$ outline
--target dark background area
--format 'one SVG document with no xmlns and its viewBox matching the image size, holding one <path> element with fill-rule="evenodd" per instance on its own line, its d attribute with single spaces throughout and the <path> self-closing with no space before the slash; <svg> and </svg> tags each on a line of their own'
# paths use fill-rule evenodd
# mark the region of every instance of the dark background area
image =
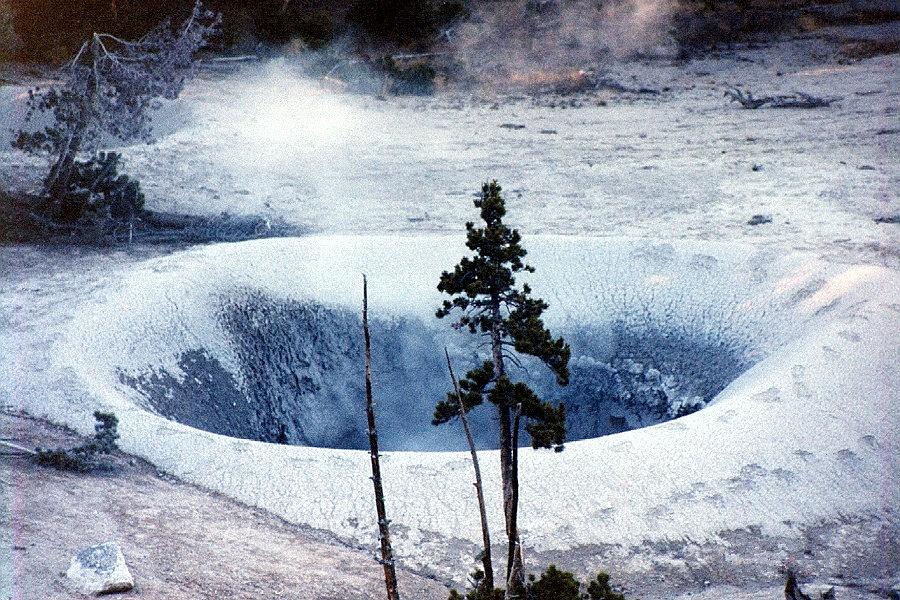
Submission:
<svg viewBox="0 0 900 600">
<path fill-rule="evenodd" d="M 382 55 L 398 51 L 416 52 L 427 51 L 443 40 L 443 32 L 480 10 L 509 0 L 205 0 L 208 7 L 223 14 L 222 33 L 215 41 L 214 51 L 257 52 L 263 49 L 318 49 L 340 40 L 348 50 Z M 177 23 L 189 13 L 194 0 L 0 0 L 0 59 L 22 61 L 58 63 L 69 57 L 89 34 L 102 31 L 126 38 L 137 38 L 168 16 Z M 736 41 L 753 34 L 815 29 L 829 25 L 864 24 L 894 20 L 899 16 L 893 3 L 785 0 L 674 0 L 676 9 L 671 26 L 671 36 L 686 48 L 706 47 Z M 541 11 L 571 0 L 530 0 L 521 3 L 529 10 Z"/>
<path fill-rule="evenodd" d="M 461 16 L 465 10 L 463 2 L 456 0 L 355 0 L 348 2 L 336 0 L 205 0 L 205 6 L 222 14 L 222 33 L 214 43 L 218 50 L 251 51 L 262 45 L 275 48 L 292 43 L 299 49 L 306 48 L 317 49 L 339 38 L 352 39 L 355 46 L 379 47 L 409 50 L 425 50 L 438 35 L 440 27 Z M 30 61 L 58 62 L 72 54 L 84 39 L 94 32 L 107 32 L 127 39 L 138 37 L 166 18 L 178 23 L 190 13 L 194 0 L 13 0 L 0 3 L 0 28 L 5 21 L 16 37 L 15 48 L 6 50 L 6 55 L 17 60 Z"/>
</svg>

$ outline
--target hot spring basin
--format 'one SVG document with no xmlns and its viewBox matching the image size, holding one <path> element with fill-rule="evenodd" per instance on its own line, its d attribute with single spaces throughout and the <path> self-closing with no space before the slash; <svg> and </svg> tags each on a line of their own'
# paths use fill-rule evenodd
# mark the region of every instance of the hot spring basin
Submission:
<svg viewBox="0 0 900 600">
<path fill-rule="evenodd" d="M 895 405 L 898 314 L 896 273 L 878 267 L 831 265 L 807 255 L 782 256 L 744 245 L 636 240 L 530 236 L 525 239 L 535 292 L 550 302 L 547 325 L 574 340 L 573 364 L 587 373 L 608 354 L 611 332 L 625 324 L 641 339 L 688 339 L 689 371 L 715 380 L 707 408 L 673 421 L 567 444 L 564 453 L 521 451 L 521 525 L 528 551 L 564 552 L 581 547 L 671 539 L 715 540 L 721 531 L 755 526 L 782 534 L 801 524 L 848 514 L 873 514 L 896 503 L 898 441 Z M 95 408 L 115 411 L 121 419 L 121 447 L 180 477 L 269 510 L 289 520 L 331 531 L 346 540 L 377 547 L 369 459 L 349 423 L 364 413 L 363 398 L 356 395 L 363 359 L 357 354 L 362 272 L 370 278 L 370 311 L 383 344 L 374 364 L 379 421 L 396 448 L 432 450 L 459 443 L 456 424 L 434 429 L 423 418 L 447 384 L 439 367 L 445 342 L 461 364 L 472 357 L 464 336 L 447 334 L 447 324 L 432 317 L 440 298 L 435 286 L 439 274 L 465 253 L 459 237 L 347 237 L 333 236 L 214 245 L 148 261 L 86 304 L 54 349 L 54 361 L 89 391 L 89 400 L 55 407 L 53 416 L 88 432 Z M 455 451 L 385 451 L 382 466 L 396 549 L 403 561 L 458 580 L 473 566 L 480 535 L 468 453 Z M 490 520 L 497 541 L 503 532 L 497 452 L 481 453 Z M 606 409 L 590 423 L 576 437 L 585 437 L 615 416 Z M 483 432 L 491 431 L 490 413 L 484 408 Z M 397 425 L 405 413 L 419 426 Z"/>
</svg>

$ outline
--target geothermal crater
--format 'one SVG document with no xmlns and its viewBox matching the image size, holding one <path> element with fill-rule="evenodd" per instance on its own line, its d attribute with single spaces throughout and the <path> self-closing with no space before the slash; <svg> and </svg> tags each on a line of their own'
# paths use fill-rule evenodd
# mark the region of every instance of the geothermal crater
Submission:
<svg viewBox="0 0 900 600">
<path fill-rule="evenodd" d="M 217 434 L 272 443 L 346 449 L 368 448 L 362 402 L 363 395 L 359 273 L 369 271 L 377 304 L 372 311 L 374 385 L 382 447 L 386 450 L 462 450 L 466 447 L 460 427 L 430 425 L 434 405 L 451 388 L 442 350 L 446 347 L 459 374 L 481 363 L 487 350 L 470 336 L 453 330 L 450 319 L 438 320 L 433 313 L 441 298 L 435 288 L 438 274 L 466 252 L 456 240 L 407 238 L 393 256 L 397 242 L 368 238 L 314 238 L 246 244 L 241 254 L 229 252 L 227 274 L 213 274 L 209 262 L 176 277 L 159 268 L 158 287 L 142 285 L 140 302 L 129 304 L 127 312 L 110 307 L 110 319 L 127 332 L 139 328 L 141 340 L 133 340 L 109 365 L 119 383 L 135 394 L 139 403 L 165 418 Z M 787 330 L 752 297 L 757 291 L 753 277 L 734 278 L 734 268 L 747 269 L 739 253 L 722 245 L 719 258 L 688 248 L 645 242 L 592 241 L 586 254 L 565 238 L 535 237 L 530 260 L 539 269 L 528 281 L 551 304 L 546 323 L 572 345 L 570 386 L 558 387 L 546 367 L 530 359 L 509 366 L 514 377 L 528 382 L 542 397 L 567 404 L 569 441 L 607 435 L 663 422 L 701 410 L 735 379 L 764 355 Z M 480 448 L 497 447 L 491 409 L 474 410 L 471 423 Z M 289 261 L 265 259 L 265 249 L 298 257 Z M 570 269 L 559 271 L 554 261 L 569 261 Z M 119 340 L 107 340 L 92 347 L 116 345 Z"/>
<path fill-rule="evenodd" d="M 122 381 L 142 393 L 158 413 L 190 426 L 225 435 L 268 442 L 350 449 L 368 449 L 368 441 L 360 399 L 364 397 L 360 361 L 363 351 L 359 311 L 308 301 L 277 299 L 257 290 L 238 290 L 228 295 L 218 314 L 221 331 L 238 360 L 238 372 L 232 373 L 204 348 L 184 351 L 177 362 L 183 377 L 165 370 L 147 371 L 136 376 L 121 373 Z M 569 440 L 596 437 L 665 421 L 700 409 L 750 364 L 748 343 L 716 323 L 689 323 L 681 315 L 640 313 L 640 319 L 612 313 L 604 323 L 567 324 L 560 329 L 573 348 L 571 385 L 561 388 L 535 359 L 510 366 L 513 376 L 527 381 L 546 398 L 566 402 Z M 372 318 L 373 354 L 381 446 L 387 450 L 460 450 L 466 448 L 458 427 L 433 427 L 430 423 L 434 403 L 450 389 L 442 348 L 450 347 L 452 359 L 460 373 L 482 362 L 470 337 L 451 331 L 448 322 L 400 316 L 388 319 Z M 480 448 L 496 447 L 496 431 L 489 410 L 476 410 L 471 417 L 472 431 Z"/>
<path fill-rule="evenodd" d="M 535 293 L 550 303 L 545 323 L 573 345 L 571 385 L 558 389 L 540 365 L 524 363 L 516 375 L 529 380 L 543 396 L 567 402 L 571 442 L 563 453 L 522 450 L 522 531 L 534 552 L 572 552 L 596 544 L 640 544 L 647 540 L 705 539 L 752 525 L 779 535 L 789 523 L 811 523 L 850 511 L 868 515 L 880 505 L 870 485 L 890 471 L 895 443 L 883 415 L 890 414 L 894 353 L 886 337 L 896 330 L 896 312 L 887 311 L 897 280 L 883 268 L 834 265 L 807 254 L 791 254 L 738 244 L 527 235 L 524 241 L 536 272 L 527 278 Z M 459 427 L 430 425 L 432 406 L 450 388 L 441 351 L 446 344 L 459 372 L 476 362 L 477 346 L 433 315 L 441 297 L 434 286 L 440 274 L 467 252 L 461 238 L 451 237 L 316 236 L 207 246 L 147 261 L 83 305 L 55 347 L 52 360 L 87 393 L 59 399 L 58 411 L 90 424 L 93 409 L 111 410 L 119 415 L 122 447 L 183 478 L 358 544 L 376 544 L 369 461 L 362 435 L 361 274 L 368 274 L 376 406 L 384 449 L 383 468 L 397 552 L 407 564 L 425 566 L 451 578 L 471 567 L 482 534 L 472 506 L 472 470 L 468 452 L 395 451 L 463 449 Z M 492 529 L 502 529 L 498 452 L 484 450 L 482 468 Z M 493 447 L 491 409 L 474 412 L 480 447 Z M 841 424 L 823 436 L 822 420 Z"/>
</svg>

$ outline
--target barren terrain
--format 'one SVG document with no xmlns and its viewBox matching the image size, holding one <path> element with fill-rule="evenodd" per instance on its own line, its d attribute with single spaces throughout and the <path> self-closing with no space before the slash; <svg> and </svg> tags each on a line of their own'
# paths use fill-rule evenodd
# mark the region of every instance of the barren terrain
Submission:
<svg viewBox="0 0 900 600">
<path fill-rule="evenodd" d="M 790 561 L 808 578 L 838 586 L 839 600 L 883 598 L 899 584 L 896 373 L 887 366 L 899 351 L 890 333 L 900 309 L 889 293 L 900 265 L 897 53 L 848 58 L 840 52 L 849 41 L 897 37 L 895 25 L 823 31 L 763 45 L 747 44 L 685 62 L 649 60 L 607 65 L 602 74 L 634 90 L 575 94 L 440 94 L 432 98 L 382 98 L 344 94 L 310 79 L 291 60 L 247 65 L 235 73 L 205 73 L 160 113 L 157 144 L 122 146 L 126 171 L 140 177 L 150 209 L 198 214 L 258 214 L 322 234 L 388 234 L 407 240 L 460 232 L 482 179 L 498 178 L 508 194 L 511 221 L 527 236 L 548 233 L 570 238 L 625 238 L 669 254 L 673 243 L 741 242 L 755 249 L 733 278 L 754 282 L 783 257 L 797 257 L 773 282 L 773 296 L 808 310 L 817 338 L 728 390 L 728 404 L 692 420 L 572 445 L 562 457 L 590 457 L 589 448 L 609 449 L 603 456 L 630 466 L 662 440 L 680 440 L 722 471 L 697 473 L 691 460 L 640 464 L 610 483 L 593 471 L 588 484 L 602 490 L 605 505 L 566 507 L 573 515 L 596 509 L 596 530 L 571 532 L 570 541 L 595 535 L 612 543 L 526 550 L 529 568 L 552 562 L 580 572 L 607 569 L 632 599 L 757 600 L 782 597 L 780 565 Z M 314 459 L 341 466 L 352 497 L 297 500 L 271 476 L 266 458 L 281 460 L 297 475 L 289 484 L 302 487 L 308 448 L 256 446 L 167 423 L 159 428 L 115 381 L 82 376 L 105 359 L 119 367 L 158 352 L 173 318 L 170 352 L 209 333 L 189 318 L 201 293 L 179 276 L 238 272 L 286 288 L 294 256 L 287 241 L 270 254 L 248 247 L 246 264 L 228 246 L 81 248 L 30 245 L 0 246 L 0 401 L 4 436 L 28 446 L 76 443 L 74 433 L 21 414 L 21 410 L 88 433 L 92 409 L 111 398 L 123 407 L 123 444 L 157 463 L 118 453 L 114 471 L 100 475 L 72 475 L 3 459 L 3 592 L 14 599 L 70 598 L 59 574 L 79 548 L 110 539 L 121 542 L 138 585 L 133 596 L 151 598 L 374 598 L 384 594 L 374 547 L 354 547 L 376 532 L 344 508 L 369 515 L 371 485 L 355 471 L 367 457 L 318 454 Z M 400 529 L 410 554 L 400 556 L 405 598 L 446 598 L 445 582 L 463 577 L 455 565 L 472 562 L 473 543 Z M 743 110 L 722 96 L 735 85 L 763 94 L 798 90 L 835 98 L 833 106 L 814 110 Z M 466 462 L 397 452 L 385 465 L 414 475 L 394 487 L 421 495 L 421 482 L 446 485 L 446 472 L 420 464 L 458 465 L 457 489 L 471 490 Z M 35 190 L 45 163 L 3 146 L 0 150 L 0 189 Z M 641 543 L 626 539 L 636 527 L 608 525 L 615 508 L 628 515 L 637 506 L 656 510 L 658 535 Z M 28 80 L 0 87 L 0 121 L 16 125 Z M 131 317 L 162 298 L 172 309 L 154 327 Z M 709 435 L 731 419 L 744 436 L 728 449 Z M 315 267 L 350 256 L 324 249 L 301 256 Z M 698 295 L 727 297 L 736 284 L 718 279 Z M 448 515 L 436 514 L 423 532 L 452 529 Z M 169 465 L 187 480 L 224 490 L 216 494 L 160 472 Z M 718 519 L 738 525 L 713 531 L 713 538 L 692 538 Z M 529 516 L 535 529 L 560 526 L 535 509 Z M 554 305 L 590 303 L 565 291 Z M 704 495 L 703 477 L 728 493 Z M 246 507 L 229 497 L 269 505 L 272 512 Z M 697 271 L 717 263 L 698 250 Z M 299 525 L 315 517 L 330 533 Z M 753 447 L 754 427 L 763 427 L 765 442 Z M 809 519 L 777 522 L 787 510 Z M 547 462 L 546 472 L 579 477 Z M 668 497 L 654 497 L 658 484 L 670 486 Z M 421 499 L 391 497 L 397 508 Z M 241 457 L 242 464 L 220 464 L 227 455 Z M 427 564 L 452 553 L 454 563 Z M 196 457 L 179 454 L 195 442 Z M 236 473 L 257 478 L 235 482 Z"/>
<path fill-rule="evenodd" d="M 66 587 L 64 573 L 72 556 L 85 546 L 108 541 L 120 542 L 137 587 L 125 597 L 166 600 L 287 598 L 296 599 L 368 600 L 384 593 L 380 567 L 371 552 L 339 543 L 333 536 L 288 523 L 268 513 L 242 505 L 230 499 L 171 478 L 140 459 L 119 453 L 110 459 L 111 470 L 94 474 L 69 473 L 35 465 L 26 459 L 2 458 L 2 568 L 0 597 L 18 600 L 75 599 L 84 597 Z M 79 437 L 67 430 L 27 417 L 6 412 L 0 414 L 3 436 L 27 447 L 71 447 L 81 442 Z M 401 591 L 409 598 L 442 598 L 448 590 L 437 582 L 406 571 L 400 571 Z"/>
</svg>

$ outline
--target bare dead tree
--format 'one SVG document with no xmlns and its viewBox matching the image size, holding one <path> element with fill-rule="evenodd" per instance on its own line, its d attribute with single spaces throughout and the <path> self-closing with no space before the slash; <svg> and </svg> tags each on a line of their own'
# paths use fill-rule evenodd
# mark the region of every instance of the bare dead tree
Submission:
<svg viewBox="0 0 900 600">
<path fill-rule="evenodd" d="M 381 553 L 381 563 L 383 567 L 388 600 L 399 600 L 395 563 L 389 535 L 389 521 L 386 516 L 385 501 L 380 469 L 380 457 L 378 449 L 378 439 L 372 391 L 371 362 L 371 341 L 368 320 L 367 279 L 363 274 L 363 303 L 362 316 L 364 337 L 365 359 L 365 382 L 366 404 L 372 473 L 372 479 L 374 487 Z"/>
<path fill-rule="evenodd" d="M 804 593 L 801 589 L 796 577 L 795 573 L 792 569 L 788 568 L 786 572 L 786 582 L 784 592 L 785 600 L 812 600 L 810 596 Z"/>
<path fill-rule="evenodd" d="M 447 348 L 445 346 L 445 353 L 448 369 L 459 406 L 459 414 L 469 447 L 472 459 L 475 476 L 475 485 L 479 509 L 484 547 L 481 555 L 484 574 L 483 585 L 486 590 L 493 590 L 494 586 L 490 535 L 485 504 L 480 467 L 476 449 L 466 413 L 462 395 L 451 362 Z"/>
</svg>

